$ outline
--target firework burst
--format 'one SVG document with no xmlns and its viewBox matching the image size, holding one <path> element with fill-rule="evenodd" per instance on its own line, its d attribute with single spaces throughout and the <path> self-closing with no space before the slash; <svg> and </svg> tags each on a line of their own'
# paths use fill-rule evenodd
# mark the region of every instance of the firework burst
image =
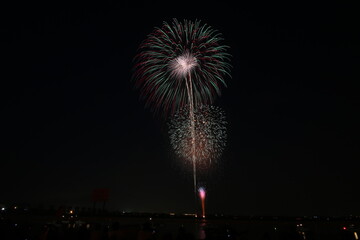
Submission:
<svg viewBox="0 0 360 240">
<path fill-rule="evenodd" d="M 191 125 L 191 121 L 189 118 L 189 108 L 185 108 L 175 114 L 171 119 L 169 123 L 169 128 L 170 142 L 176 154 L 182 159 L 191 163 L 193 155 L 195 155 L 197 167 L 204 169 L 208 168 L 212 162 L 217 160 L 221 155 L 226 144 L 227 133 L 226 132 L 226 124 L 225 115 L 221 108 L 213 106 L 204 105 L 194 110 L 194 139 L 191 135 L 192 128 Z"/>
<path fill-rule="evenodd" d="M 163 116 L 184 109 L 182 113 L 178 117 L 174 116 L 174 127 L 177 123 L 179 131 L 174 130 L 172 136 L 172 143 L 176 152 L 192 162 L 194 183 L 194 192 L 196 197 L 196 167 L 199 161 L 203 163 L 205 158 L 211 162 L 221 151 L 223 131 L 215 128 L 215 124 L 220 126 L 219 118 L 209 117 L 216 112 L 210 107 L 200 107 L 203 105 L 212 103 L 216 95 L 221 95 L 220 86 L 226 84 L 224 80 L 225 75 L 229 75 L 230 69 L 228 47 L 221 44 L 222 38 L 221 34 L 209 26 L 198 21 L 192 22 L 185 19 L 182 23 L 175 19 L 171 24 L 164 22 L 162 28 L 156 28 L 140 46 L 139 51 L 135 58 L 134 74 L 135 86 L 140 89 L 141 96 L 146 102 L 146 106 L 150 107 L 157 113 L 161 112 Z"/>
<path fill-rule="evenodd" d="M 162 28 L 156 28 L 140 46 L 139 51 L 134 60 L 135 62 L 133 79 L 135 80 L 135 86 L 140 89 L 141 96 L 146 102 L 146 106 L 151 107 L 157 114 L 160 109 L 163 115 L 173 113 L 188 104 L 194 104 L 194 106 L 212 103 L 216 95 L 220 95 L 220 89 L 221 85 L 227 86 L 224 80 L 225 75 L 229 75 L 230 70 L 229 59 L 230 55 L 226 52 L 229 47 L 221 44 L 223 39 L 220 33 L 219 33 L 211 27 L 196 20 L 194 22 L 186 20 L 179 22 L 175 18 L 171 24 L 164 22 Z"/>
</svg>

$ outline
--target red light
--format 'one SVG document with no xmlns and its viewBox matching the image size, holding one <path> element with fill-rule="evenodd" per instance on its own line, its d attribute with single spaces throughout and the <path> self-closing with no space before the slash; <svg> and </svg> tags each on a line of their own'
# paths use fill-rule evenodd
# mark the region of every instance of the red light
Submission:
<svg viewBox="0 0 360 240">
<path fill-rule="evenodd" d="M 344 226 L 343 229 L 344 230 L 348 229 Z"/>
</svg>

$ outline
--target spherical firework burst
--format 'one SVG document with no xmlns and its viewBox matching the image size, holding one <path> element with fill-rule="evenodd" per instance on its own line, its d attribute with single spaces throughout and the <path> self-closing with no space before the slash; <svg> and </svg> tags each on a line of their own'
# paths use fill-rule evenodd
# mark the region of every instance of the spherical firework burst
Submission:
<svg viewBox="0 0 360 240">
<path fill-rule="evenodd" d="M 230 73 L 229 55 L 226 51 L 228 47 L 221 44 L 222 39 L 221 34 L 206 24 L 202 24 L 199 20 L 194 22 L 185 20 L 182 23 L 175 19 L 171 24 L 164 22 L 162 28 L 156 28 L 140 46 L 139 51 L 135 58 L 134 75 L 135 85 L 140 89 L 142 98 L 146 99 L 146 105 L 152 108 L 157 112 L 161 109 L 163 114 L 176 111 L 187 104 L 192 104 L 195 106 L 212 103 L 216 95 L 220 95 L 220 86 L 225 84 L 224 77 Z"/>
<path fill-rule="evenodd" d="M 189 108 L 187 107 L 176 113 L 171 119 L 169 123 L 169 128 L 170 142 L 176 154 L 183 159 L 190 162 L 195 154 L 196 160 L 196 166 L 203 168 L 207 168 L 211 162 L 218 159 L 221 155 L 226 144 L 227 133 L 226 132 L 226 124 L 225 115 L 221 108 L 213 106 L 204 105 L 194 109 L 194 139 L 191 135 L 192 128 L 191 127 L 191 122 L 189 118 Z"/>
</svg>

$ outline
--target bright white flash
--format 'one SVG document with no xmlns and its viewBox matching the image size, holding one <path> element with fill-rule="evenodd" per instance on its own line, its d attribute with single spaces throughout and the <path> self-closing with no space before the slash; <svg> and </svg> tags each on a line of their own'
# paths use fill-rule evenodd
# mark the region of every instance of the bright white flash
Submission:
<svg viewBox="0 0 360 240">
<path fill-rule="evenodd" d="M 197 60 L 191 53 L 187 52 L 184 53 L 171 61 L 170 66 L 171 71 L 174 76 L 178 78 L 182 78 L 188 75 L 194 68 L 194 67 L 198 65 Z"/>
</svg>

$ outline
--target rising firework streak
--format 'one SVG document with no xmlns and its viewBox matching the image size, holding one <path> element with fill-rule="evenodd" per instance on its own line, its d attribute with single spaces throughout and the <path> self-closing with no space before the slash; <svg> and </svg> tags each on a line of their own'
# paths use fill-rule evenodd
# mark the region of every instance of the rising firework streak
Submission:
<svg viewBox="0 0 360 240">
<path fill-rule="evenodd" d="M 206 192 L 204 188 L 202 187 L 200 187 L 199 190 L 199 195 L 201 203 L 202 209 L 202 218 L 205 218 L 205 202 Z"/>
</svg>

